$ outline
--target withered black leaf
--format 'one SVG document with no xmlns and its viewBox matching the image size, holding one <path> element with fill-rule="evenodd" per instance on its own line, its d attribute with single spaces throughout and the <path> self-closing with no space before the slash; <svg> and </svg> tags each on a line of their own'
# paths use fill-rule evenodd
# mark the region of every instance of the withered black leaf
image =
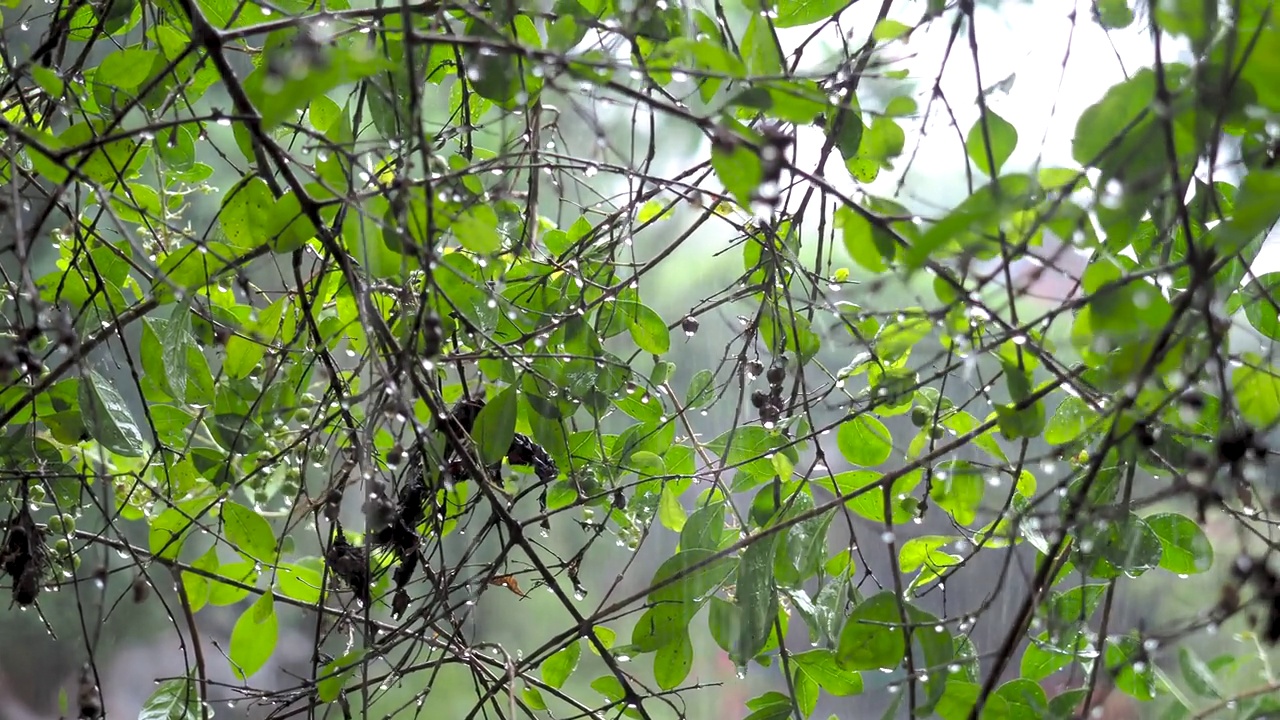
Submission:
<svg viewBox="0 0 1280 720">
<path fill-rule="evenodd" d="M 27 606 L 34 603 L 40 591 L 40 586 L 49 563 L 48 551 L 44 543 L 44 532 L 36 525 L 29 512 L 25 508 L 11 517 L 3 543 L 0 547 L 0 568 L 13 579 L 13 599 L 18 605 Z"/>
<path fill-rule="evenodd" d="M 340 523 L 335 523 L 335 538 L 326 554 L 326 560 L 332 572 L 354 591 L 356 596 L 366 607 L 371 603 L 369 563 L 364 549 L 352 545 L 346 538 Z"/>
</svg>

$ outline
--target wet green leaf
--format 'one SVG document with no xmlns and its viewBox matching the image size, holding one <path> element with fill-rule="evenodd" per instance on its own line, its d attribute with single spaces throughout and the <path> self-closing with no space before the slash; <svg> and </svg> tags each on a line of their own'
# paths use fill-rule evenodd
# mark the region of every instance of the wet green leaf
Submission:
<svg viewBox="0 0 1280 720">
<path fill-rule="evenodd" d="M 271 594 L 264 594 L 241 614 L 232 630 L 229 646 L 229 658 L 233 674 L 240 680 L 244 680 L 254 675 L 263 668 L 275 651 L 278 635 L 278 623 Z"/>
<path fill-rule="evenodd" d="M 855 607 L 842 630 L 835 653 L 835 660 L 839 667 L 849 671 L 875 670 L 887 668 L 896 669 L 906 652 L 904 636 L 901 626 L 902 616 L 898 601 L 892 592 L 886 591 L 871 597 Z"/>
<path fill-rule="evenodd" d="M 685 549 L 663 562 L 655 574 L 651 584 L 656 585 L 672 577 L 680 575 L 679 579 L 649 593 L 648 598 L 651 604 L 666 602 L 692 603 L 700 599 L 722 583 L 735 567 L 735 563 L 732 557 L 719 558 L 699 567 L 695 571 L 690 569 L 707 561 L 716 554 L 711 549 Z"/>
<path fill-rule="evenodd" d="M 200 695 L 195 680 L 184 677 L 161 682 L 143 704 L 138 716 L 138 720 L 199 720 L 202 716 Z"/>
<path fill-rule="evenodd" d="M 554 688 L 561 688 L 577 667 L 581 653 L 581 640 L 575 640 L 570 644 L 548 657 L 541 665 L 540 671 L 543 681 Z"/>
<path fill-rule="evenodd" d="M 892 453 L 892 437 L 885 425 L 872 416 L 864 414 L 850 418 L 841 423 L 837 431 L 837 446 L 842 456 L 853 465 L 865 467 L 874 467 L 886 462 Z"/>
<path fill-rule="evenodd" d="M 507 455 L 514 437 L 518 411 L 518 399 L 515 386 L 504 388 L 480 412 L 471 431 L 471 436 L 475 440 L 481 460 L 487 464 L 499 463 Z"/>
<path fill-rule="evenodd" d="M 221 507 L 222 528 L 226 539 L 243 555 L 248 559 L 270 562 L 276 558 L 276 541 L 270 525 L 261 515 L 239 504 L 226 500 Z"/>
<path fill-rule="evenodd" d="M 1185 575 L 1206 572 L 1212 567 L 1214 555 L 1213 547 L 1202 529 L 1191 519 L 1175 513 L 1162 513 L 1144 518 L 1147 525 L 1159 538 L 1163 548 L 1159 566 L 1171 572 Z"/>
<path fill-rule="evenodd" d="M 863 681 L 860 673 L 842 668 L 837 662 L 835 653 L 828 649 L 816 649 L 791 656 L 791 661 L 806 675 L 814 680 L 822 689 L 835 696 L 840 697 L 860 694 L 863 689 Z"/>
<path fill-rule="evenodd" d="M 1012 154 L 1017 144 L 1018 138 L 1017 128 L 993 111 L 987 110 L 985 124 L 980 120 L 973 125 L 968 134 L 966 141 L 966 149 L 969 157 L 981 172 L 993 177 L 999 174 L 1000 169 Z"/>
<path fill-rule="evenodd" d="M 85 426 L 91 436 L 109 450 L 124 456 L 137 457 L 144 455 L 145 442 L 129 408 L 112 383 L 94 370 L 88 370 L 84 379 L 79 385 L 79 400 Z"/>
<path fill-rule="evenodd" d="M 664 690 L 672 690 L 679 686 L 688 676 L 693 666 L 694 650 L 687 630 L 682 629 L 675 639 L 659 648 L 654 655 L 654 676 L 658 686 Z"/>
<path fill-rule="evenodd" d="M 738 665 L 744 665 L 764 648 L 778 613 L 778 595 L 773 572 L 775 550 L 779 536 L 773 535 L 750 544 L 743 552 L 738 566 L 735 595 L 740 619 L 740 624 L 729 655 Z"/>
</svg>

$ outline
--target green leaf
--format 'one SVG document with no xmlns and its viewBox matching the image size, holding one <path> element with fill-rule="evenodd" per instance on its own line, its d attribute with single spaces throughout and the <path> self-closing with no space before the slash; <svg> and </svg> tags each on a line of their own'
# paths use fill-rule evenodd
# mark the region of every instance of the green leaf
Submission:
<svg viewBox="0 0 1280 720">
<path fill-rule="evenodd" d="M 636 218 L 638 223 L 645 224 L 665 217 L 669 218 L 672 208 L 669 208 L 667 203 L 655 200 L 651 200 L 646 202 L 638 209 Z"/>
<path fill-rule="evenodd" d="M 149 153 L 150 145 L 146 142 L 138 142 L 129 137 L 103 143 L 101 137 L 106 134 L 106 125 L 101 121 L 76 123 L 65 130 L 58 139 L 64 149 L 77 149 L 66 161 L 67 166 L 80 166 L 81 171 L 91 179 L 108 187 L 116 187 L 120 182 L 137 176 Z M 65 178 L 65 169 L 61 173 Z"/>
<path fill-rule="evenodd" d="M 343 110 L 337 103 L 325 96 L 318 96 L 311 101 L 308 111 L 308 119 L 315 130 L 326 135 L 343 114 Z"/>
<path fill-rule="evenodd" d="M 1137 576 L 1159 565 L 1163 555 L 1163 542 L 1143 520 L 1131 513 L 1121 521 L 1110 521 L 1082 531 L 1081 545 L 1092 545 L 1089 552 L 1080 551 L 1086 558 L 1092 561 L 1087 570 L 1092 576 L 1104 578 L 1115 577 L 1120 571 L 1132 576 Z"/>
<path fill-rule="evenodd" d="M 783 57 L 768 20 L 758 13 L 753 13 L 742 38 L 740 50 L 748 72 L 753 75 L 779 76 L 784 74 Z"/>
<path fill-rule="evenodd" d="M 1257 276 L 1250 284 L 1240 290 L 1241 297 L 1246 299 L 1243 303 L 1245 315 L 1252 327 L 1264 336 L 1273 340 L 1280 340 L 1280 316 L 1272 299 L 1280 296 L 1280 271 Z"/>
<path fill-rule="evenodd" d="M 824 690 L 834 696 L 841 697 L 861 694 L 863 687 L 863 679 L 859 673 L 843 668 L 837 663 L 835 653 L 828 649 L 815 649 L 803 653 L 792 655 L 790 659 L 800 671 L 815 681 Z"/>
<path fill-rule="evenodd" d="M 625 388 L 617 396 L 612 398 L 613 404 L 628 415 L 643 423 L 656 423 L 663 417 L 664 407 L 661 397 L 650 392 L 646 389 L 636 385 L 631 388 Z"/>
<path fill-rule="evenodd" d="M 626 693 L 617 677 L 613 675 L 604 675 L 593 680 L 590 684 L 591 688 L 609 700 L 614 703 L 621 703 L 626 697 Z M 637 716 L 633 710 L 628 710 L 623 712 L 629 716 Z"/>
<path fill-rule="evenodd" d="M 753 711 L 743 719 L 745 720 L 786 720 L 792 716 L 792 703 L 790 698 L 782 693 L 771 691 L 764 694 L 747 702 L 748 709 Z"/>
<path fill-rule="evenodd" d="M 894 362 L 900 359 L 914 347 L 916 343 L 928 336 L 935 330 L 935 324 L 926 317 L 912 316 L 887 325 L 881 330 L 877 338 L 875 348 L 881 359 L 887 362 Z"/>
<path fill-rule="evenodd" d="M 692 603 L 706 595 L 721 584 L 733 570 L 735 565 L 733 558 L 727 557 L 709 563 L 662 588 L 649 592 L 648 599 L 650 604 L 675 602 L 680 603 Z M 686 572 L 690 568 L 707 560 L 715 554 L 711 549 L 685 549 L 663 562 L 653 577 L 652 585 L 656 585 L 664 580 Z"/>
<path fill-rule="evenodd" d="M 819 573 L 827 559 L 828 537 L 829 528 L 837 513 L 832 509 L 815 518 L 798 523 L 787 532 L 783 549 L 787 552 L 779 553 L 789 561 L 790 567 L 794 569 L 795 577 L 787 577 L 788 586 L 795 586 Z M 795 498 L 788 515 L 811 508 L 813 503 L 808 493 L 802 493 Z M 775 563 L 775 570 L 780 576 L 784 574 Z"/>
<path fill-rule="evenodd" d="M 897 669 L 906 652 L 904 636 L 901 626 L 902 618 L 898 600 L 892 591 L 885 591 L 866 600 L 854 608 L 841 632 L 835 655 L 836 662 L 842 669 L 856 671 L 879 669 Z"/>
<path fill-rule="evenodd" d="M 165 559 L 172 560 L 177 558 L 186 539 L 193 530 L 192 518 L 197 517 L 212 504 L 213 497 L 205 496 L 182 501 L 167 509 L 151 520 L 148 535 L 148 546 L 151 553 Z"/>
<path fill-rule="evenodd" d="M 275 582 L 276 589 L 285 596 L 304 603 L 313 604 L 320 602 L 322 598 L 323 559 L 313 557 L 302 558 L 295 562 L 282 564 L 278 567 Z"/>
<path fill-rule="evenodd" d="M 633 340 L 640 349 L 655 355 L 665 354 L 670 348 L 670 336 L 668 328 L 659 314 L 649 307 L 638 303 L 631 303 L 630 311 L 626 315 L 630 334 Z"/>
<path fill-rule="evenodd" d="M 1067 396 L 1060 404 L 1048 422 L 1044 434 L 1045 441 L 1053 445 L 1064 445 L 1073 441 L 1082 436 L 1096 420 L 1097 415 L 1082 399 L 1075 396 Z"/>
<path fill-rule="evenodd" d="M 893 236 L 882 228 L 871 223 L 864 215 L 849 207 L 842 207 L 836 210 L 835 221 L 837 228 L 842 230 L 844 247 L 854 261 L 859 265 L 872 272 L 879 273 L 885 271 L 896 254 L 897 246 Z"/>
<path fill-rule="evenodd" d="M 1222 697 L 1218 681 L 1213 672 L 1192 650 L 1184 645 L 1179 647 L 1179 664 L 1182 676 L 1189 689 L 1197 695 L 1204 698 L 1218 699 Z"/>
<path fill-rule="evenodd" d="M 901 154 L 905 146 L 905 132 L 894 120 L 883 115 L 877 115 L 863 135 L 859 150 L 859 157 L 883 167 L 892 167 L 889 161 Z"/>
<path fill-rule="evenodd" d="M 168 300 L 176 293 L 201 289 L 210 284 L 227 265 L 230 259 L 238 256 L 234 249 L 223 243 L 211 242 L 185 244 L 165 256 L 161 262 L 157 276 L 164 278 L 163 282 L 158 282 L 153 286 L 153 290 L 159 298 Z"/>
<path fill-rule="evenodd" d="M 887 428 L 877 419 L 867 414 L 862 414 L 844 421 L 837 430 L 837 445 L 843 457 L 853 465 L 865 467 L 875 467 L 887 461 L 892 451 L 892 437 Z"/>
<path fill-rule="evenodd" d="M 1280 371 L 1265 363 L 1261 357 L 1251 353 L 1246 353 L 1243 359 L 1244 365 L 1236 368 L 1232 371 L 1232 382 L 1241 415 L 1249 422 L 1257 427 L 1269 427 L 1280 420 Z"/>
<path fill-rule="evenodd" d="M 725 188 L 737 201 L 741 207 L 750 207 L 755 193 L 763 178 L 763 171 L 759 156 L 749 147 L 739 140 L 727 143 L 713 143 L 711 162 L 713 169 Z"/>
<path fill-rule="evenodd" d="M 265 434 L 261 426 L 248 417 L 235 413 L 221 413 L 211 417 L 207 417 L 205 422 L 215 440 L 227 451 L 239 454 L 247 454 L 260 451 L 265 448 Z"/>
<path fill-rule="evenodd" d="M 1148 701 L 1155 698 L 1156 684 L 1154 668 L 1141 645 L 1141 641 L 1131 635 L 1108 640 L 1105 656 L 1108 671 L 1114 675 L 1115 688 L 1141 701 Z"/>
<path fill-rule="evenodd" d="M 906 617 L 917 629 L 912 635 L 913 652 L 918 650 L 923 659 L 922 665 L 926 667 L 949 667 L 948 674 L 931 673 L 928 679 L 924 681 L 926 693 L 918 711 L 923 714 L 929 712 L 943 697 L 946 686 L 952 678 L 964 677 L 951 669 L 955 661 L 963 656 L 958 642 L 940 623 L 939 618 L 909 603 L 905 603 Z M 963 634 L 958 637 L 968 639 Z"/>
<path fill-rule="evenodd" d="M 197 612 L 209 602 L 211 591 L 211 583 L 207 578 L 190 571 L 184 570 L 181 574 L 182 589 L 186 594 L 193 614 Z M 190 565 L 195 569 L 210 572 L 218 571 L 219 563 L 216 551 L 216 546 L 211 545 L 203 555 Z"/>
<path fill-rule="evenodd" d="M 938 466 L 930 489 L 930 498 L 951 515 L 957 523 L 965 526 L 974 522 L 985 492 L 986 481 L 978 468 L 964 461 L 948 461 Z"/>
<path fill-rule="evenodd" d="M 101 60 L 95 74 L 95 86 L 108 85 L 117 89 L 130 92 L 137 89 L 150 76 L 153 65 L 159 55 L 159 51 L 135 47 L 129 47 L 112 52 Z"/>
<path fill-rule="evenodd" d="M 248 597 L 251 588 L 255 586 L 260 574 L 259 565 L 256 561 L 245 560 L 236 562 L 223 564 L 218 568 L 218 576 L 238 584 L 214 580 L 210 581 L 208 601 L 210 605 L 219 606 L 233 605 Z M 245 585 L 250 587 L 239 587 Z"/>
<path fill-rule="evenodd" d="M 1016 717 L 1041 717 L 1047 709 L 1048 699 L 1044 688 L 1033 681 L 1021 678 L 1017 678 L 1004 683 L 995 690 L 993 696 L 1001 698 L 1007 702 L 1011 712 Z"/>
<path fill-rule="evenodd" d="M 946 416 L 942 424 L 957 435 L 965 435 L 976 429 L 980 423 L 969 413 L 962 411 L 956 411 Z M 994 457 L 1006 462 L 1008 458 L 994 437 L 991 431 L 975 436 L 973 441 L 975 446 L 985 451 Z"/>
<path fill-rule="evenodd" d="M 1197 49 L 1204 47 L 1204 43 L 1211 37 L 1219 23 L 1217 3 L 1210 0 L 1171 0 L 1151 7 L 1162 31 L 1188 37 Z M 1124 0 L 1105 0 L 1101 5 L 1126 7 Z M 1117 17 L 1122 19 L 1120 8 L 1116 7 Z M 1134 17 L 1131 10 L 1128 17 Z M 1104 15 L 1103 23 L 1107 21 Z"/>
<path fill-rule="evenodd" d="M 647 608 L 633 628 L 631 645 L 615 651 L 620 654 L 635 654 L 653 652 L 675 641 L 683 633 L 701 605 L 692 602 L 658 604 Z"/>
<path fill-rule="evenodd" d="M 498 229 L 499 220 L 495 211 L 491 206 L 480 204 L 469 208 L 458 215 L 451 224 L 451 229 L 463 247 L 473 252 L 484 254 L 496 253 L 502 249 L 502 236 Z"/>
<path fill-rule="evenodd" d="M 1027 407 L 1021 407 L 1019 402 L 995 404 L 996 415 L 998 420 L 1001 433 L 1006 439 L 1035 438 L 1041 434 L 1045 426 L 1045 416 L 1043 402 L 1038 401 Z"/>
<path fill-rule="evenodd" d="M 936 715 L 944 720 L 968 720 L 983 691 L 979 684 L 954 679 L 947 682 L 944 694 L 935 708 Z M 984 718 L 1013 718 L 1008 703 L 1002 698 L 993 693 L 986 699 L 979 717 Z"/>
<path fill-rule="evenodd" d="M 144 453 L 144 440 L 128 406 L 110 381 L 90 368 L 78 387 L 78 397 L 85 425 L 91 436 L 109 450 L 126 457 L 141 457 Z"/>
<path fill-rule="evenodd" d="M 237 551 L 249 559 L 273 563 L 276 558 L 276 541 L 269 522 L 259 514 L 243 506 L 231 501 L 224 501 L 221 508 L 221 515 L 225 537 Z"/>
<path fill-rule="evenodd" d="M 485 405 L 478 415 L 471 433 L 482 461 L 489 465 L 500 463 L 508 453 L 514 438 L 518 411 L 518 398 L 515 386 L 508 386 Z"/>
<path fill-rule="evenodd" d="M 240 379 L 248 376 L 262 362 L 267 350 L 267 344 L 273 341 L 280 333 L 285 305 L 289 298 L 281 298 L 270 305 L 258 315 L 257 321 L 246 329 L 247 338 L 237 334 L 228 339 L 226 358 L 223 364 L 223 369 L 230 377 Z M 287 335 L 292 328 L 292 307 L 290 321 L 284 325 Z"/>
<path fill-rule="evenodd" d="M 1041 633 L 1037 638 L 1040 642 L 1033 641 L 1025 650 L 1020 663 L 1020 673 L 1022 677 L 1035 681 L 1042 680 L 1070 664 L 1074 658 L 1073 654 L 1059 650 L 1045 642 L 1048 633 Z"/>
<path fill-rule="evenodd" d="M 184 677 L 164 681 L 157 687 L 144 703 L 138 715 L 138 720 L 198 720 L 202 717 L 200 696 L 194 679 Z"/>
<path fill-rule="evenodd" d="M 1280 219 L 1280 206 L 1273 202 L 1280 189 L 1280 170 L 1254 169 L 1242 180 L 1236 196 L 1234 214 L 1210 232 L 1220 253 L 1233 254 L 1243 248 L 1266 232 Z"/>
<path fill-rule="evenodd" d="M 878 42 L 883 42 L 895 40 L 909 34 L 913 28 L 898 21 L 890 19 L 883 19 L 878 22 L 873 29 L 872 34 L 873 39 Z"/>
<path fill-rule="evenodd" d="M 878 173 L 879 165 L 869 165 L 859 157 L 859 153 L 865 129 L 864 123 L 856 109 L 843 108 L 837 112 L 828 114 L 825 130 L 829 137 L 834 133 L 835 138 L 834 143 L 845 162 L 846 167 L 855 178 L 864 182 L 872 182 Z"/>
<path fill-rule="evenodd" d="M 800 668 L 792 664 L 792 681 L 793 697 L 802 717 L 809 717 L 815 711 L 820 692 L 817 682 L 811 677 L 803 672 Z"/>
<path fill-rule="evenodd" d="M 244 91 L 261 116 L 263 130 L 268 131 L 288 120 L 296 120 L 298 112 L 315 99 L 338 87 L 355 82 L 392 67 L 391 58 L 377 52 L 362 38 L 342 38 L 333 44 L 312 54 L 298 52 L 295 46 L 296 34 L 276 33 L 269 37 L 264 52 L 266 61 L 243 81 Z M 288 68 L 283 74 L 275 69 L 281 66 Z"/>
<path fill-rule="evenodd" d="M 1095 7 L 1099 23 L 1105 28 L 1112 29 L 1120 29 L 1128 27 L 1134 20 L 1134 12 L 1128 7 L 1128 0 L 1097 0 Z M 1163 20 L 1160 26 L 1165 27 Z"/>
<path fill-rule="evenodd" d="M 867 486 L 880 482 L 884 476 L 880 473 L 871 471 L 845 471 L 829 479 L 822 476 L 811 478 L 812 482 L 837 495 L 852 494 Z M 885 523 L 884 500 L 882 487 L 870 490 L 865 490 L 846 501 L 846 505 L 850 510 L 863 517 L 876 522 Z M 898 478 L 893 482 L 889 497 L 896 498 L 907 496 L 921 480 L 921 472 L 913 471 Z M 915 515 L 915 510 L 899 502 L 891 503 L 893 524 L 909 522 Z"/>
<path fill-rule="evenodd" d="M 1135 73 L 1130 79 L 1112 86 L 1098 102 L 1083 111 L 1076 125 L 1072 151 L 1073 158 L 1082 165 L 1099 167 L 1107 177 L 1123 172 L 1121 168 L 1136 161 L 1141 166 L 1145 166 L 1149 158 L 1142 153 L 1142 145 L 1149 141 L 1138 129 L 1150 122 L 1150 108 L 1155 96 L 1156 78 L 1154 71 L 1144 68 Z M 1145 122 L 1140 122 L 1138 118 L 1146 118 Z"/>
<path fill-rule="evenodd" d="M 786 310 L 775 317 L 775 313 L 766 313 L 760 322 L 760 334 L 763 341 L 777 354 L 785 352 L 795 353 L 800 364 L 807 364 L 821 349 L 821 337 L 812 331 L 809 321 L 801 314 Z"/>
<path fill-rule="evenodd" d="M 1175 513 L 1162 513 L 1144 518 L 1147 525 L 1160 539 L 1163 549 L 1159 566 L 1171 572 L 1184 575 L 1206 572 L 1212 567 L 1214 555 L 1212 545 L 1199 525 L 1189 518 Z"/>
<path fill-rule="evenodd" d="M 278 634 L 278 623 L 273 604 L 273 595 L 265 593 L 242 613 L 232 630 L 229 647 L 229 658 L 233 674 L 242 681 L 255 674 L 264 667 L 275 650 Z"/>
<path fill-rule="evenodd" d="M 910 539 L 902 545 L 899 554 L 899 569 L 906 574 L 925 568 L 921 577 L 926 573 L 934 573 L 934 579 L 937 573 L 957 564 L 963 559 L 940 550 L 944 547 L 958 540 L 948 536 L 920 536 Z M 918 580 L 912 586 L 917 586 L 921 584 Z"/>
<path fill-rule="evenodd" d="M 838 13 L 851 4 L 850 0 L 780 0 L 777 5 L 776 14 L 774 21 L 775 26 L 779 28 L 785 28 L 796 27 L 831 20 Z"/>
<path fill-rule="evenodd" d="M 326 664 L 317 679 L 317 696 L 321 703 L 332 703 L 339 697 L 347 681 L 358 668 L 366 652 L 364 648 L 356 648 Z"/>
<path fill-rule="evenodd" d="M 524 701 L 532 709 L 538 711 L 543 711 L 547 710 L 546 702 L 538 688 L 526 685 L 521 690 Z"/>
<path fill-rule="evenodd" d="M 752 543 L 743 552 L 738 566 L 735 602 L 740 611 L 740 626 L 730 653 L 731 659 L 741 667 L 763 650 L 768 640 L 778 613 L 778 595 L 773 573 L 775 553 L 779 536 L 773 535 Z"/>
<path fill-rule="evenodd" d="M 553 654 L 542 663 L 540 670 L 543 681 L 555 688 L 561 688 L 577 667 L 581 653 L 581 639 L 575 639 L 572 643 Z"/>
<path fill-rule="evenodd" d="M 677 688 L 688 676 L 693 666 L 693 646 L 687 629 L 681 628 L 676 638 L 672 641 L 665 644 L 657 650 L 654 656 L 654 672 L 655 680 L 660 688 L 668 691 Z"/>
<path fill-rule="evenodd" d="M 257 175 L 252 175 L 229 190 L 219 212 L 219 222 L 230 246 L 239 249 L 252 249 L 266 240 L 266 232 L 274 222 L 276 201 L 265 181 Z"/>
<path fill-rule="evenodd" d="M 680 502 L 679 497 L 671 483 L 665 483 L 661 491 L 659 506 L 659 517 L 663 526 L 675 532 L 681 532 L 686 525 L 687 519 L 685 511 Z"/>
<path fill-rule="evenodd" d="M 479 48 L 469 48 L 465 56 L 469 84 L 479 96 L 503 105 L 514 107 L 514 101 L 522 89 L 524 75 L 521 71 L 518 53 L 511 50 L 494 51 L 488 48 L 482 53 Z M 467 23 L 467 35 L 506 44 L 511 42 L 510 38 L 495 31 L 487 20 L 476 18 Z"/>
<path fill-rule="evenodd" d="M 966 141 L 966 149 L 969 157 L 981 171 L 991 177 L 998 175 L 1001 167 L 1012 154 L 1017 145 L 1018 135 L 1016 128 L 1010 123 L 993 111 L 987 110 L 985 133 L 982 121 L 976 122 L 969 132 Z M 989 135 L 990 145 L 986 142 Z"/>
<path fill-rule="evenodd" d="M 704 549 L 709 550 L 719 549 L 725 528 L 725 502 L 715 502 L 700 508 L 689 516 L 680 532 L 680 550 Z"/>
<path fill-rule="evenodd" d="M 302 247 L 317 234 L 316 227 L 308 215 L 304 212 L 299 196 L 289 191 L 274 202 L 270 218 L 264 226 L 266 241 L 275 253 L 290 253 Z"/>
<path fill-rule="evenodd" d="M 160 334 L 162 353 L 168 387 L 172 390 L 174 397 L 180 400 L 186 398 L 189 381 L 192 371 L 190 359 L 192 352 L 200 352 L 191 334 L 190 307 L 183 302 L 174 306 L 169 319 Z"/>
<path fill-rule="evenodd" d="M 29 69 L 33 80 L 50 96 L 56 98 L 61 98 L 65 92 L 66 82 L 61 78 L 59 74 L 49 68 L 37 65 Z"/>
</svg>

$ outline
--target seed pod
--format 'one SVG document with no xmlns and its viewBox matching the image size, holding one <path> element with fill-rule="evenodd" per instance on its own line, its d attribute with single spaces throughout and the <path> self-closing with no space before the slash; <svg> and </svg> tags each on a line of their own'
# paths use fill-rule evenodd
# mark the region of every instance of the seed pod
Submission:
<svg viewBox="0 0 1280 720">
<path fill-rule="evenodd" d="M 151 587 L 145 576 L 140 573 L 135 578 L 132 585 L 132 595 L 134 604 L 140 604 L 144 602 L 149 598 Z"/>
</svg>

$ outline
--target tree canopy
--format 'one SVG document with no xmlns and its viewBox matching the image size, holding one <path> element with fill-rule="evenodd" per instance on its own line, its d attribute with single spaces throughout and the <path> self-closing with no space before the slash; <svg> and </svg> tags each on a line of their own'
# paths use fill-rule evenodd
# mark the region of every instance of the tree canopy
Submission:
<svg viewBox="0 0 1280 720">
<path fill-rule="evenodd" d="M 1279 274 L 1261 270 L 1280 210 L 1280 26 L 1273 1 L 769 0 L 423 0 L 0 0 L 0 381 L 0 571 L 16 612 L 0 612 L 0 637 L 34 622 L 73 666 L 76 683 L 58 699 L 62 716 L 188 720 L 257 712 L 257 717 L 743 718 L 1261 718 L 1280 713 L 1280 562 L 1273 554 L 1279 507 L 1271 442 L 1280 419 Z M 1000 104 L 1042 89 L 991 75 L 1000 13 L 1032 11 L 1056 18 L 1041 43 L 1067 73 L 1080 60 L 1076 32 L 1115 43 L 1116 83 L 1028 114 Z M 112 707 L 104 670 L 122 645 L 147 640 L 184 657 L 135 707 Z M 960 176 L 928 185 L 941 160 L 924 147 L 945 148 Z M 1064 117 L 1073 126 L 1056 161 L 1043 138 Z"/>
</svg>

